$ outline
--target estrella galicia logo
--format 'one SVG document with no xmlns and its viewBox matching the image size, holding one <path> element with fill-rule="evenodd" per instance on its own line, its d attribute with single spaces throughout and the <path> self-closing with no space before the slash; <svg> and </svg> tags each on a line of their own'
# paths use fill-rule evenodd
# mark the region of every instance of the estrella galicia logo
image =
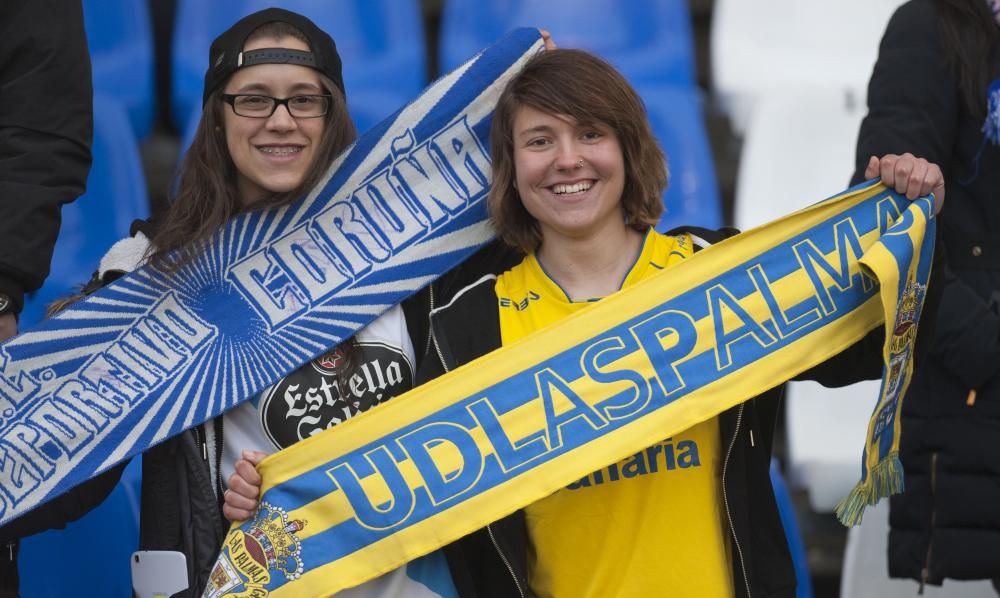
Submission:
<svg viewBox="0 0 1000 598">
<path fill-rule="evenodd" d="M 405 355 L 397 348 L 381 343 L 359 343 L 356 348 L 358 355 L 353 358 L 356 363 L 346 380 L 338 382 L 338 374 L 344 356 L 336 349 L 313 360 L 280 381 L 268 390 L 260 403 L 259 412 L 264 432 L 276 446 L 283 448 L 337 425 L 354 416 L 407 391 L 412 387 L 412 367 Z"/>
</svg>

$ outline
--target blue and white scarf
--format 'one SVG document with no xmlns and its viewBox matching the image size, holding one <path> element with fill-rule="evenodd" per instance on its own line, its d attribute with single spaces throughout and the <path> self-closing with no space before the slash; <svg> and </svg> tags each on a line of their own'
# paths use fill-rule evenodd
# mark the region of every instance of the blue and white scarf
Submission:
<svg viewBox="0 0 1000 598">
<path fill-rule="evenodd" d="M 405 107 L 364 135 L 335 161 L 322 183 L 308 196 L 284 208 L 238 216 L 217 233 L 201 256 L 171 275 L 144 266 L 0 347 L 0 525 L 128 458 L 234 406 L 341 341 L 451 267 L 493 237 L 484 208 L 490 174 L 487 140 L 494 105 L 507 81 L 543 46 L 537 30 L 522 28 L 441 79 Z"/>
</svg>

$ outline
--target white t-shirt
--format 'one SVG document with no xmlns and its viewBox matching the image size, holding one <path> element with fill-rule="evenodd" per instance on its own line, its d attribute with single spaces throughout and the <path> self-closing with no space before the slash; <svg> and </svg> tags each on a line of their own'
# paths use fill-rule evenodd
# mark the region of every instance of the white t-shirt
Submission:
<svg viewBox="0 0 1000 598">
<path fill-rule="evenodd" d="M 397 305 L 357 333 L 353 373 L 347 383 L 338 385 L 336 370 L 341 358 L 340 351 L 334 350 L 311 361 L 261 393 L 223 415 L 223 447 L 221 468 L 224 484 L 234 472 L 234 466 L 245 448 L 270 454 L 327 429 L 409 390 L 414 385 L 414 352 L 402 309 Z M 443 553 L 437 551 L 336 596 L 345 598 L 446 598 L 457 597 Z M 214 435 L 213 425 L 205 425 L 206 433 Z M 209 446 L 214 446 L 214 438 L 209 438 Z"/>
</svg>

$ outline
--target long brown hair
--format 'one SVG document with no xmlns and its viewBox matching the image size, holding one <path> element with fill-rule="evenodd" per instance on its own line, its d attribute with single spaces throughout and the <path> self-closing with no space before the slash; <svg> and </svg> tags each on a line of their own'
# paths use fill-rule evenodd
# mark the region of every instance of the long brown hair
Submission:
<svg viewBox="0 0 1000 598">
<path fill-rule="evenodd" d="M 206 241 L 229 220 L 245 209 L 237 193 L 237 172 L 225 139 L 223 110 L 228 109 L 222 98 L 224 86 L 220 86 L 208 99 L 191 145 L 180 166 L 176 189 L 169 208 L 163 216 L 151 241 L 148 261 L 155 267 L 165 271 L 174 271 L 196 257 Z M 253 205 L 253 210 L 282 206 L 296 200 L 318 184 L 335 158 L 356 139 L 357 134 L 347 109 L 346 97 L 330 80 L 320 77 L 331 96 L 331 105 L 325 119 L 317 153 L 298 188 L 285 193 L 277 193 Z M 341 395 L 346 392 L 346 384 L 362 356 L 354 336 L 341 342 L 342 360 L 337 382 Z M 290 37 L 309 43 L 303 32 L 284 22 L 269 22 L 256 29 L 248 38 L 245 44 L 266 37 L 278 41 Z"/>
<path fill-rule="evenodd" d="M 982 0 L 936 0 L 937 21 L 942 37 L 942 45 L 947 63 L 957 80 L 964 104 L 969 113 L 978 119 L 986 118 L 987 109 L 987 90 L 991 82 L 1000 75 L 994 65 L 1000 42 L 1000 31 L 986 2 Z"/>
<path fill-rule="evenodd" d="M 642 100 L 633 88 L 617 70 L 605 61 L 582 50 L 557 49 L 543 52 L 529 60 L 525 67 L 510 81 L 498 100 L 491 129 L 492 182 L 487 202 L 490 214 L 501 238 L 508 244 L 527 252 L 535 251 L 541 242 L 541 233 L 537 222 L 524 207 L 517 192 L 514 163 L 513 122 L 519 108 L 526 106 L 550 114 L 570 117 L 582 125 L 602 123 L 613 130 L 622 149 L 626 171 L 621 203 L 626 221 L 636 230 L 643 231 L 657 223 L 663 211 L 662 196 L 669 180 L 665 157 L 652 132 Z"/>
<path fill-rule="evenodd" d="M 244 210 L 237 192 L 237 171 L 227 147 L 223 123 L 226 106 L 222 98 L 223 91 L 221 87 L 208 98 L 191 145 L 181 163 L 169 209 L 163 214 L 151 243 L 149 262 L 161 270 L 172 271 L 192 259 L 207 240 L 232 217 Z M 297 189 L 284 193 L 277 193 L 263 201 L 254 204 L 253 210 L 284 205 L 302 196 L 319 182 L 336 156 L 356 139 L 356 131 L 347 109 L 346 99 L 336 86 L 321 76 L 331 96 L 331 107 L 325 118 L 325 125 L 314 161 Z M 283 22 L 271 22 L 261 26 L 250 35 L 246 42 L 269 37 L 277 41 L 290 37 L 309 42 L 299 30 Z"/>
</svg>

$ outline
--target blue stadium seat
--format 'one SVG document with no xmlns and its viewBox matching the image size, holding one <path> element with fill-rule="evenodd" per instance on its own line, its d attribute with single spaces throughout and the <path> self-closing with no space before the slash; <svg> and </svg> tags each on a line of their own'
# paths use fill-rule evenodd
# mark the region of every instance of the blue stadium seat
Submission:
<svg viewBox="0 0 1000 598">
<path fill-rule="evenodd" d="M 334 38 L 341 56 L 350 112 L 360 133 L 374 125 L 416 96 L 426 85 L 426 53 L 419 0 L 233 0 L 178 0 L 177 19 L 174 31 L 172 109 L 173 120 L 180 131 L 189 124 L 193 109 L 200 107 L 208 49 L 213 39 L 241 17 L 270 6 L 278 6 L 306 15 Z"/>
<path fill-rule="evenodd" d="M 136 458 L 125 468 L 120 482 L 101 505 L 82 518 L 68 525 L 62 530 L 52 530 L 22 540 L 19 564 L 22 597 L 96 596 L 109 597 L 131 597 L 130 555 L 137 549 L 140 500 L 141 459 Z"/>
<path fill-rule="evenodd" d="M 513 28 L 523 26 L 536 27 L 549 30 L 558 46 L 585 49 L 600 55 L 616 66 L 634 83 L 646 82 L 686 86 L 694 86 L 694 50 L 689 11 L 686 0 L 632 0 L 625 2 L 614 0 L 509 0 L 502 2 L 482 2 L 478 0 L 445 0 L 443 15 L 439 56 L 442 72 L 450 71 Z"/>
<path fill-rule="evenodd" d="M 797 583 L 796 598 L 813 598 L 813 592 L 804 545 L 798 524 L 794 505 L 776 459 L 771 459 L 770 474 L 772 486 L 786 538 L 792 558 Z"/>
<path fill-rule="evenodd" d="M 140 139 L 145 138 L 151 130 L 156 109 L 154 87 L 154 59 L 152 33 L 147 0 L 85 0 L 83 4 L 85 24 L 93 71 L 93 83 L 95 94 L 104 94 L 115 98 L 125 105 L 135 134 Z"/>
<path fill-rule="evenodd" d="M 665 213 L 656 228 L 662 233 L 680 225 L 694 225 L 710 228 L 722 227 L 722 212 L 712 155 L 705 127 L 700 94 L 696 89 L 639 85 L 637 90 L 645 102 L 653 131 L 666 155 L 670 174 L 669 186 L 664 196 Z"/>
<path fill-rule="evenodd" d="M 94 141 L 92 149 L 93 160 L 85 195 L 62 208 L 62 224 L 54 252 L 50 274 L 43 287 L 26 299 L 19 326 L 24 330 L 43 318 L 45 305 L 58 298 L 68 295 L 85 283 L 96 269 L 103 254 L 114 242 L 128 234 L 130 224 L 134 219 L 147 217 L 149 210 L 146 187 L 137 144 L 123 107 L 113 98 L 96 95 L 94 105 Z"/>
</svg>

